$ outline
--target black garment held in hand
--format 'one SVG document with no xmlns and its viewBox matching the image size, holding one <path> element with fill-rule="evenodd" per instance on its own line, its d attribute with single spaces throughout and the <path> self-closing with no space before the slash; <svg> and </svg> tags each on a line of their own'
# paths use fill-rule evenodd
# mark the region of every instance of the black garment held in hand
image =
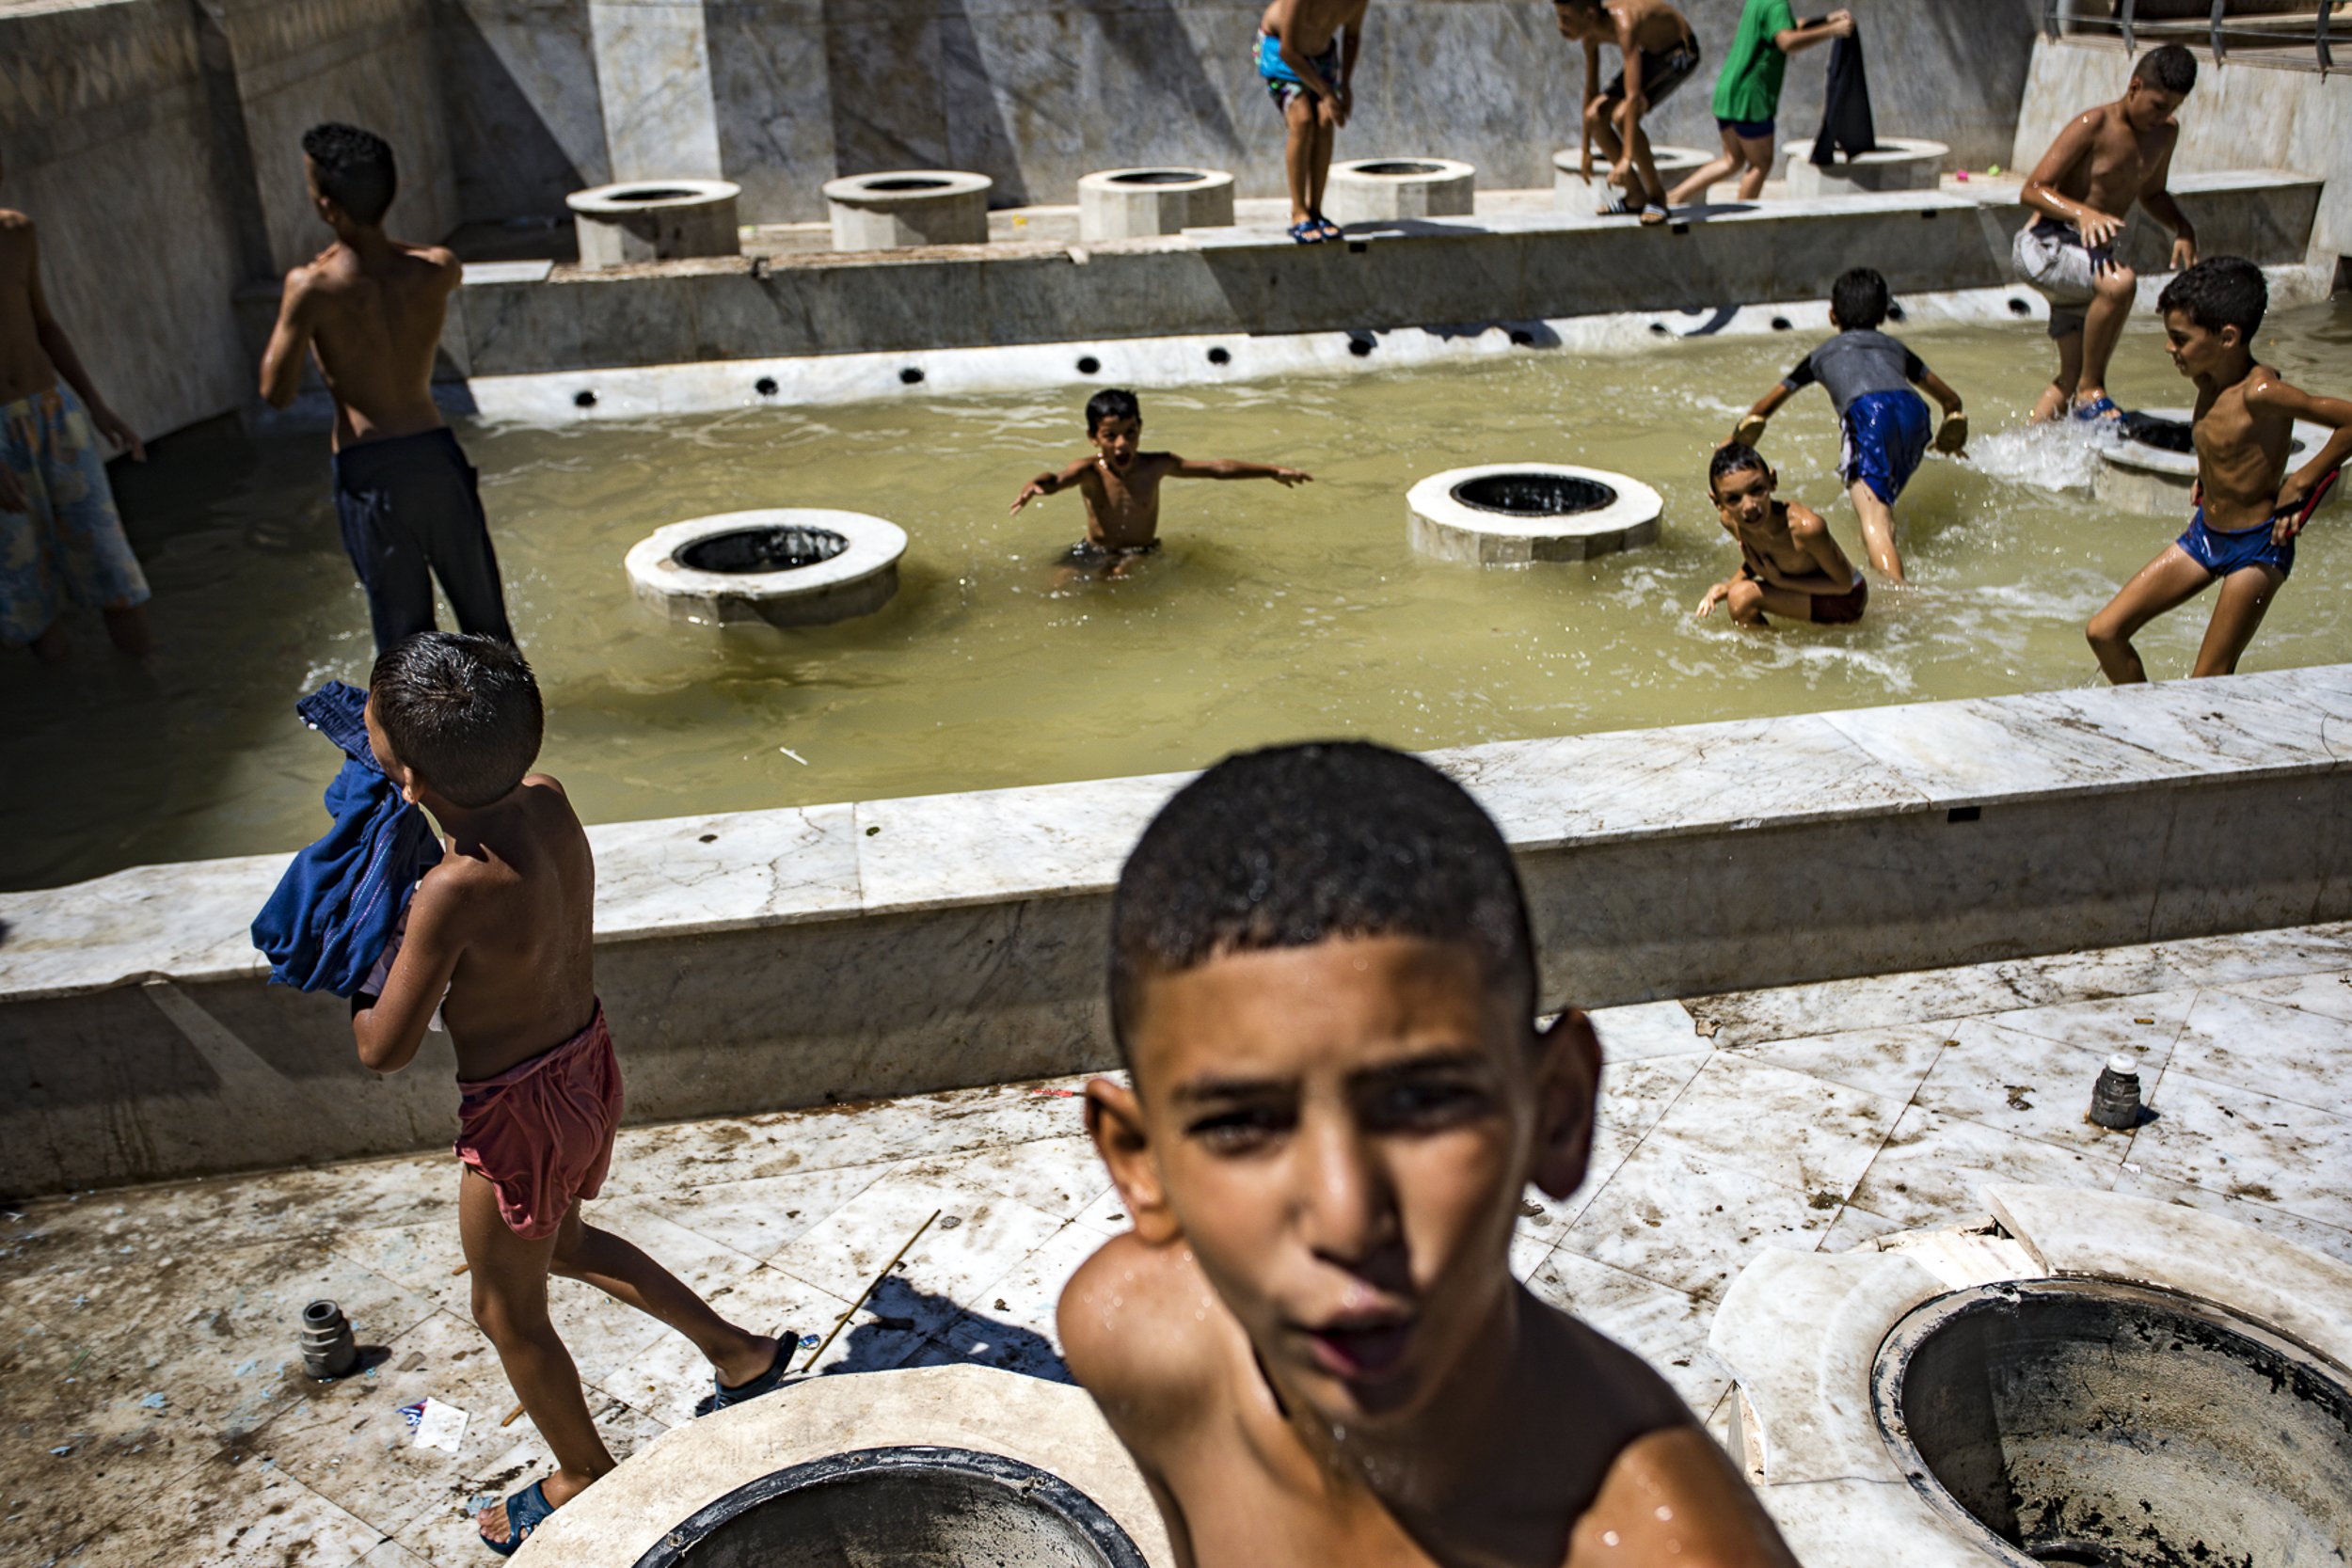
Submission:
<svg viewBox="0 0 2352 1568">
<path fill-rule="evenodd" d="M 1829 62 L 1822 127 L 1812 142 L 1811 163 L 1825 166 L 1832 163 L 1834 152 L 1849 159 L 1877 150 L 1861 38 L 1858 30 L 1853 36 L 1836 39 Z"/>
<path fill-rule="evenodd" d="M 435 628 L 432 578 L 437 577 L 464 633 L 485 633 L 513 641 L 493 547 L 478 492 L 478 477 L 451 431 L 443 426 L 409 436 L 347 447 L 333 457 L 334 490 L 342 540 L 369 600 L 373 635 L 379 654 L 414 634 Z"/>
</svg>

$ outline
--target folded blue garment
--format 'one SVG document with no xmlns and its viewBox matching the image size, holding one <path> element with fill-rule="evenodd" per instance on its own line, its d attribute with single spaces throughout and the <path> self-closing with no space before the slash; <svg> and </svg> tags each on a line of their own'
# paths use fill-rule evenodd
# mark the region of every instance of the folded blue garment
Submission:
<svg viewBox="0 0 2352 1568">
<path fill-rule="evenodd" d="M 330 682 L 296 705 L 297 715 L 344 750 L 347 759 L 323 798 L 334 823 L 326 835 L 297 853 L 250 928 L 253 942 L 271 961 L 270 982 L 348 996 L 357 991 L 389 942 L 418 879 L 441 858 L 441 847 L 424 813 L 407 802 L 375 762 L 364 728 L 365 692 L 342 682 Z"/>
</svg>

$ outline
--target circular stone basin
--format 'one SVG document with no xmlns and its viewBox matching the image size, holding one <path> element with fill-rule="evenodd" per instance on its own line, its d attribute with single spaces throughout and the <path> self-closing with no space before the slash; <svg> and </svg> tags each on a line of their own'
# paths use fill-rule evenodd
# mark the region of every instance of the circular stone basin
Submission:
<svg viewBox="0 0 2352 1568">
<path fill-rule="evenodd" d="M 956 1448 L 910 1446 L 870 1449 L 834 1455 L 771 1473 L 735 1490 L 694 1513 L 637 1560 L 636 1568 L 1146 1568 L 1146 1560 L 1130 1538 L 1091 1497 L 1046 1471 L 1009 1457 Z"/>
<path fill-rule="evenodd" d="M 1449 470 L 1420 481 L 1408 493 L 1408 535 L 1414 549 L 1442 559 L 1486 565 L 1581 560 L 1646 545 L 1655 539 L 1663 504 L 1657 491 L 1629 476 L 1567 465 L 1511 463 Z"/>
<path fill-rule="evenodd" d="M 2119 428 L 2096 447 L 2101 461 L 2093 482 L 2094 498 L 2106 504 L 2159 516 L 2184 516 L 2192 505 L 2189 497 L 2199 469 L 2194 450 L 2179 451 L 2126 438 Z M 2308 421 L 2296 421 L 2290 430 L 2290 467 L 2298 464 L 2330 437 L 2328 430 Z M 2192 419 L 2193 409 L 2178 405 L 2146 408 L 2138 412 L 2185 425 Z M 2322 508 L 2335 504 L 2333 492 Z"/>
<path fill-rule="evenodd" d="M 876 178 L 866 182 L 864 190 L 875 192 L 904 192 L 949 189 L 950 182 L 938 178 L 912 176 Z"/>
<path fill-rule="evenodd" d="M 1181 232 L 1184 229 L 1231 227 L 1234 220 L 1234 178 L 1230 172 L 1204 167 L 1148 166 L 1096 171 L 1082 176 L 1078 183 L 1081 240 L 1091 242 L 1157 237 Z"/>
<path fill-rule="evenodd" d="M 985 243 L 988 238 L 987 203 L 993 182 L 986 175 L 956 170 L 907 169 L 842 177 L 825 182 L 821 190 L 828 202 L 834 250 L 857 251 L 921 245 Z"/>
<path fill-rule="evenodd" d="M 1104 177 L 1113 184 L 1160 186 L 1202 183 L 1207 171 L 1185 168 L 1140 168 L 1109 172 Z"/>
<path fill-rule="evenodd" d="M 680 180 L 614 183 L 568 194 L 565 200 L 573 218 L 579 247 L 579 265 L 587 271 L 662 260 L 739 254 L 737 209 L 740 186 L 723 180 Z"/>
<path fill-rule="evenodd" d="M 1429 176 L 1444 173 L 1444 166 L 1438 164 L 1422 161 L 1401 160 L 1387 160 L 1356 163 L 1353 166 L 1353 172 L 1365 176 L 1382 178 L 1398 178 L 1411 176 Z"/>
<path fill-rule="evenodd" d="M 631 548 L 624 563 L 635 594 L 672 619 L 708 625 L 758 620 L 784 626 L 825 625 L 881 610 L 898 592 L 898 566 L 908 541 L 903 530 L 881 518 L 836 510 L 780 508 L 720 515 L 665 526 Z"/>
<path fill-rule="evenodd" d="M 1878 137 L 1876 150 L 1851 158 L 1841 157 L 1825 166 L 1811 163 L 1814 142 L 1807 138 L 1787 144 L 1787 182 L 1789 195 L 1796 199 L 1860 192 L 1936 189 L 1943 169 L 1951 158 L 1948 144 L 1921 138 Z"/>
<path fill-rule="evenodd" d="M 2294 1568 L 2333 1560 L 2331 1544 L 2352 1541 L 2352 1397 L 2344 1370 L 2257 1324 L 2189 1295 L 2103 1281 L 2043 1279 L 1981 1287 L 1933 1298 L 1901 1320 L 1881 1346 L 1873 1375 L 1873 1408 L 1883 1435 L 1915 1487 L 1994 1559 L 2023 1568 L 2038 1563 L 2096 1564 L 2108 1568 Z"/>
<path fill-rule="evenodd" d="M 1596 153 L 1594 179 L 1589 182 L 1579 173 L 1580 160 L 1578 149 L 1561 149 L 1552 155 L 1554 207 L 1588 215 L 1593 210 L 1600 188 L 1606 185 L 1609 160 Z M 1653 156 L 1656 168 L 1670 189 L 1690 173 L 1710 161 L 1712 154 L 1694 148 L 1653 144 Z"/>
<path fill-rule="evenodd" d="M 1476 168 L 1468 163 L 1438 157 L 1388 157 L 1337 162 L 1330 166 L 1326 191 L 1326 214 L 1340 225 L 1427 217 L 1470 215 L 1473 212 Z"/>
</svg>

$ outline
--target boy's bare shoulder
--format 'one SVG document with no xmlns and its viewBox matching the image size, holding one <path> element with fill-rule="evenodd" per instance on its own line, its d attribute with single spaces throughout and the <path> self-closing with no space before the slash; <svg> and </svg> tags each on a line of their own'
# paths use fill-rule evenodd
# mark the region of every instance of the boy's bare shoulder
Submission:
<svg viewBox="0 0 2352 1568">
<path fill-rule="evenodd" d="M 1199 1412 L 1214 1388 L 1214 1370 L 1225 1360 L 1217 1341 L 1226 1332 L 1238 1333 L 1186 1246 L 1152 1246 L 1131 1233 L 1108 1240 L 1073 1276 L 1057 1305 L 1057 1327 L 1070 1371 L 1104 1409 L 1106 1418 L 1132 1443 L 1139 1431 L 1168 1436 L 1170 1424 Z"/>
<path fill-rule="evenodd" d="M 1801 539 L 1810 538 L 1822 532 L 1827 525 L 1820 515 L 1802 502 L 1790 500 L 1785 503 L 1785 518 L 1788 529 L 1791 535 Z"/>
</svg>

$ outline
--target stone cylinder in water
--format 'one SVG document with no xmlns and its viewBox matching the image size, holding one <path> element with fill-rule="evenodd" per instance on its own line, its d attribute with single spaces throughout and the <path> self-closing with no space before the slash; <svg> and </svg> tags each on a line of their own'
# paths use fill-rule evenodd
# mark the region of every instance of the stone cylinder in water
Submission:
<svg viewBox="0 0 2352 1568">
<path fill-rule="evenodd" d="M 2112 1130 L 2130 1130 L 2137 1125 L 2141 1111 L 2140 1085 L 2135 1059 L 2124 1054 L 2109 1058 L 2095 1082 L 2089 1117 L 2097 1126 Z"/>
<path fill-rule="evenodd" d="M 350 1372 L 357 1360 L 357 1348 L 351 1325 L 338 1305 L 331 1300 L 319 1300 L 307 1305 L 302 1315 L 301 1348 L 307 1372 L 315 1379 L 333 1379 Z"/>
</svg>

